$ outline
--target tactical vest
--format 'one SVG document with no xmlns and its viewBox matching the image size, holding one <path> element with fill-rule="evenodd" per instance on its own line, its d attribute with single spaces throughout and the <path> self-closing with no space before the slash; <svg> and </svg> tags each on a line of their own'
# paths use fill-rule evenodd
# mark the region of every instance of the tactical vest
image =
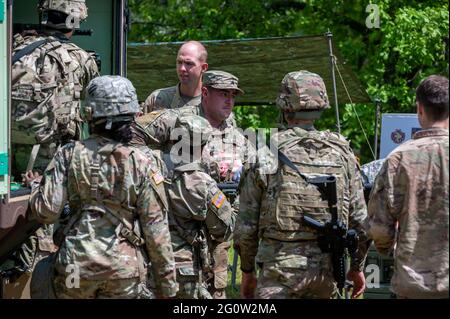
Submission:
<svg viewBox="0 0 450 319">
<path fill-rule="evenodd" d="M 301 177 L 292 169 L 279 161 L 277 170 L 275 174 L 267 175 L 267 190 L 264 194 L 261 206 L 260 226 L 260 238 L 268 238 L 284 241 L 317 240 L 317 233 L 309 227 L 303 225 L 302 220 L 304 215 L 311 217 L 323 223 L 331 219 L 327 199 L 323 198 L 317 186 L 309 183 Z M 349 182 L 347 172 L 347 156 L 353 156 L 347 142 L 334 133 L 314 131 L 307 131 L 296 128 L 279 134 L 279 148 L 298 169 L 302 173 L 307 176 L 311 176 L 320 174 L 335 175 L 337 183 L 337 196 L 338 218 L 348 225 L 349 189 Z"/>
<path fill-rule="evenodd" d="M 62 137 L 79 138 L 81 121 L 80 114 L 80 101 L 82 88 L 77 73 L 83 66 L 81 61 L 77 61 L 73 57 L 72 51 L 81 50 L 75 44 L 64 42 L 52 36 L 39 36 L 23 37 L 19 34 L 14 36 L 13 56 L 31 44 L 42 40 L 46 41 L 30 53 L 25 55 L 12 65 L 11 97 L 12 101 L 12 136 L 12 142 L 19 144 L 42 144 L 57 141 Z"/>
</svg>

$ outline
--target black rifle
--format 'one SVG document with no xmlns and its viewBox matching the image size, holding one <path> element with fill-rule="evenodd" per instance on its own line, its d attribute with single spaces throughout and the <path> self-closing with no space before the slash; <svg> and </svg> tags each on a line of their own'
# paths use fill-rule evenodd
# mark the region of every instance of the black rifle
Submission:
<svg viewBox="0 0 450 319">
<path fill-rule="evenodd" d="M 324 224 L 308 216 L 303 216 L 302 222 L 315 230 L 319 233 L 318 240 L 318 244 L 322 252 L 327 253 L 331 253 L 334 280 L 336 280 L 338 289 L 342 290 L 345 286 L 346 267 L 345 262 L 346 248 L 349 254 L 357 253 L 358 245 L 358 236 L 356 231 L 352 229 L 348 230 L 342 222 L 338 220 L 337 203 L 337 198 L 336 177 L 332 175 L 325 175 L 313 177 L 308 177 L 299 170 L 290 160 L 285 154 L 278 150 L 277 155 L 279 160 L 293 170 L 308 183 L 317 186 L 323 198 L 327 200 L 331 216 L 331 221 Z"/>
<path fill-rule="evenodd" d="M 358 248 L 358 236 L 356 231 L 352 229 L 347 230 L 347 228 L 342 222 L 338 220 L 336 187 L 336 177 L 331 176 L 323 176 L 308 178 L 308 182 L 318 187 L 321 192 L 323 197 L 327 199 L 329 208 L 331 215 L 331 221 L 324 224 L 308 216 L 303 216 L 303 223 L 317 231 L 319 234 L 318 243 L 322 252 L 331 254 L 333 269 L 333 275 L 339 290 L 343 289 L 345 285 L 346 269 L 345 260 L 346 248 L 349 254 L 354 254 Z"/>
<path fill-rule="evenodd" d="M 14 34 L 19 33 L 30 30 L 34 30 L 39 33 L 47 31 L 43 25 L 39 24 L 16 23 L 14 23 L 13 26 L 13 32 Z M 91 29 L 74 29 L 73 36 L 92 36 L 95 30 Z M 97 65 L 99 71 L 101 71 L 101 59 L 100 55 L 93 50 L 86 50 L 92 57 L 95 61 Z"/>
<path fill-rule="evenodd" d="M 39 32 L 42 32 L 46 30 L 44 26 L 40 24 L 17 23 L 16 22 L 15 24 L 14 22 L 13 27 L 14 34 L 17 33 L 21 33 L 24 31 L 31 30 L 35 30 Z M 92 36 L 93 32 L 94 32 L 93 29 L 74 29 L 74 31 L 73 35 L 76 36 Z"/>
</svg>

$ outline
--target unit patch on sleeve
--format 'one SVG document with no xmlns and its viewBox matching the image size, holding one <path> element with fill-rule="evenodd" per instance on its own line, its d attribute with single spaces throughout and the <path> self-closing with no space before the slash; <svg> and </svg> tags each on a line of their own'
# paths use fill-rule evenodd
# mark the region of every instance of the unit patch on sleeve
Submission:
<svg viewBox="0 0 450 319">
<path fill-rule="evenodd" d="M 212 203 L 215 207 L 219 209 L 223 204 L 225 201 L 226 197 L 220 190 L 213 196 Z"/>
<path fill-rule="evenodd" d="M 164 177 L 158 172 L 155 172 L 152 176 L 153 179 L 156 185 L 158 185 L 164 181 Z"/>
</svg>

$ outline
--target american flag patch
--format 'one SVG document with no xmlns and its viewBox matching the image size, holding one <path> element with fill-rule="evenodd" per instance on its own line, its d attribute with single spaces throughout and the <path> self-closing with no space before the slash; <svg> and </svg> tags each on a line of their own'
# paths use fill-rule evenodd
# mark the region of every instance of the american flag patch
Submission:
<svg viewBox="0 0 450 319">
<path fill-rule="evenodd" d="M 159 173 L 157 172 L 152 175 L 152 177 L 153 179 L 156 184 L 157 185 L 158 185 L 164 181 L 164 177 Z"/>
<path fill-rule="evenodd" d="M 212 200 L 213 205 L 217 208 L 220 208 L 223 204 L 226 198 L 224 194 L 220 191 L 218 191 L 214 196 Z"/>
</svg>

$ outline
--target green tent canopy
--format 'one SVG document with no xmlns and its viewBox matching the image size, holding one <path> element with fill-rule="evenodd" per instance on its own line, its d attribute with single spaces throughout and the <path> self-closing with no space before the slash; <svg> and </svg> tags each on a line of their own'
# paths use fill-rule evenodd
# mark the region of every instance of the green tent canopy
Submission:
<svg viewBox="0 0 450 319">
<path fill-rule="evenodd" d="M 245 91 L 245 95 L 238 96 L 235 104 L 242 105 L 273 104 L 278 93 L 279 85 L 284 75 L 289 72 L 303 69 L 319 74 L 324 78 L 329 96 L 330 101 L 334 106 L 334 98 L 328 39 L 326 35 L 308 36 L 230 40 L 202 41 L 208 51 L 209 70 L 224 70 L 237 76 L 240 81 L 239 86 Z M 176 73 L 176 58 L 177 52 L 182 42 L 171 42 L 167 43 L 129 43 L 127 50 L 127 75 L 137 89 L 139 100 L 143 101 L 153 90 L 175 85 L 178 81 Z M 353 103 L 361 103 L 370 102 L 369 97 L 352 71 L 338 54 L 337 49 L 333 46 L 333 53 L 337 59 L 337 64 Z M 340 105 L 350 102 L 338 73 L 336 70 L 336 78 L 338 101 Z"/>
</svg>

